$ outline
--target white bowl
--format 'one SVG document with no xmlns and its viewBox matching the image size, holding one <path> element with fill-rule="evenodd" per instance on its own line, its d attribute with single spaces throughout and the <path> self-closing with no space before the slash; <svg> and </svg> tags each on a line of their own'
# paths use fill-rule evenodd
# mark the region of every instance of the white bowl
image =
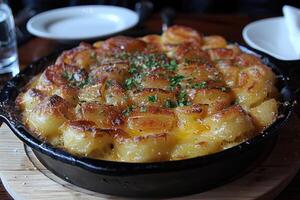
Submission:
<svg viewBox="0 0 300 200">
<path fill-rule="evenodd" d="M 300 59 L 289 40 L 288 31 L 283 17 L 274 17 L 276 18 L 271 18 L 259 20 L 251 23 L 246 26 L 243 30 L 243 37 L 247 44 L 253 48 L 259 50 L 268 54 L 280 60 L 290 61 L 294 60 L 298 60 Z"/>
</svg>

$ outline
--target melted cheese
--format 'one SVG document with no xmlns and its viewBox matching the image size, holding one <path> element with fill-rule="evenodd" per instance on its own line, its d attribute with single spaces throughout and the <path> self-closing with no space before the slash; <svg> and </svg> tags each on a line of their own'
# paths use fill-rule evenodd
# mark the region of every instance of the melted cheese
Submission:
<svg viewBox="0 0 300 200">
<path fill-rule="evenodd" d="M 204 36 L 200 33 L 188 27 L 180 26 L 173 26 L 161 35 L 150 35 L 140 38 L 133 38 L 120 36 L 97 42 L 92 45 L 84 43 L 73 49 L 63 52 L 58 58 L 55 64 L 47 67 L 45 71 L 35 77 L 31 81 L 18 96 L 16 103 L 22 113 L 24 124 L 38 137 L 73 154 L 99 159 L 129 162 L 148 162 L 168 160 L 177 160 L 200 156 L 214 153 L 238 144 L 257 134 L 276 120 L 278 113 L 278 103 L 276 99 L 278 92 L 275 86 L 275 76 L 271 69 L 262 64 L 259 58 L 242 52 L 237 45 L 231 45 L 221 36 Z"/>
</svg>

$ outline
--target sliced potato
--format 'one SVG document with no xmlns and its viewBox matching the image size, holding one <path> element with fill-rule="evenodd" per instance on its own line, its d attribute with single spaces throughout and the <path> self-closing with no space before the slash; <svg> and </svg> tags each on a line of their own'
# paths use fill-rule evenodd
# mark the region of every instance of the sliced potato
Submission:
<svg viewBox="0 0 300 200">
<path fill-rule="evenodd" d="M 226 47 L 227 43 L 225 39 L 221 36 L 217 35 L 213 35 L 209 36 L 205 36 L 203 39 L 203 41 L 204 43 L 202 48 L 205 49 L 207 49 L 222 48 Z"/>
<path fill-rule="evenodd" d="M 248 110 L 250 108 L 261 103 L 262 102 L 274 93 L 274 90 L 275 76 L 270 69 L 264 66 L 252 66 L 254 67 L 249 67 L 241 71 L 239 75 L 238 82 L 238 87 L 232 89 L 235 94 L 237 99 L 238 103 L 243 106 L 243 108 Z"/>
<path fill-rule="evenodd" d="M 223 76 L 225 82 L 227 86 L 232 87 L 236 87 L 236 86 L 238 82 L 238 77 L 240 72 L 240 68 L 236 66 L 234 66 L 233 62 L 230 60 L 217 60 L 215 64 L 216 67 L 220 72 Z"/>
<path fill-rule="evenodd" d="M 75 117 L 74 112 L 70 104 L 60 97 L 55 95 L 44 100 L 29 113 L 28 117 L 26 122 L 30 129 L 36 133 L 43 138 L 48 139 L 52 144 L 57 143 L 61 134 L 58 128 L 66 121 Z"/>
<path fill-rule="evenodd" d="M 203 124 L 209 127 L 209 130 L 205 134 L 213 136 L 217 140 L 221 142 L 234 142 L 241 139 L 243 140 L 251 137 L 256 130 L 251 118 L 240 106 L 233 106 L 221 111 L 203 120 Z"/>
<path fill-rule="evenodd" d="M 236 55 L 235 55 L 233 50 L 232 49 L 222 48 L 218 48 L 216 49 L 212 49 L 208 50 L 208 52 L 210 57 L 213 61 L 229 59 L 233 59 Z"/>
<path fill-rule="evenodd" d="M 28 112 L 32 111 L 38 104 L 40 104 L 43 99 L 46 98 L 46 95 L 41 92 L 41 91 L 34 88 L 27 90 L 26 92 L 22 93 L 18 96 L 16 100 L 16 104 L 18 105 L 19 109 L 23 111 Z"/>
<path fill-rule="evenodd" d="M 153 106 L 164 107 L 167 101 L 177 102 L 176 101 L 175 93 L 164 90 L 155 88 L 146 88 L 140 91 L 135 91 L 130 95 L 132 103 L 139 106 Z"/>
<path fill-rule="evenodd" d="M 57 59 L 55 64 L 64 65 L 70 65 L 78 67 L 82 69 L 86 69 L 88 70 L 91 66 L 96 65 L 97 61 L 96 59 L 96 55 L 92 48 L 93 47 L 89 44 L 85 43 L 82 42 L 79 46 L 73 49 L 66 51 L 63 52 Z"/>
<path fill-rule="evenodd" d="M 83 120 L 76 120 L 74 121 L 67 121 L 59 128 L 62 133 L 64 148 L 66 148 L 68 151 L 77 155 L 84 156 L 100 158 L 107 156 L 106 154 L 110 154 L 113 142 L 112 136 L 110 135 L 108 131 L 103 131 L 97 128 L 94 122 Z"/>
<path fill-rule="evenodd" d="M 118 82 L 114 81 L 106 81 L 106 83 L 105 88 L 103 94 L 104 92 L 103 98 L 104 96 L 104 102 L 109 105 L 120 106 L 126 106 L 128 103 L 128 95 L 127 95 L 125 90 Z"/>
<path fill-rule="evenodd" d="M 169 134 L 163 133 L 161 134 L 153 134 L 145 136 L 126 137 L 122 136 L 118 136 L 115 142 L 115 148 L 114 150 L 117 157 L 120 161 L 131 162 L 151 162 L 165 160 L 169 160 L 171 152 L 174 145 L 174 138 Z"/>
<path fill-rule="evenodd" d="M 192 100 L 193 105 L 194 104 L 207 104 L 208 106 L 208 114 L 212 114 L 223 109 L 228 107 L 232 102 L 234 98 L 233 94 L 229 91 L 230 92 L 224 92 L 219 89 L 191 89 L 193 90 L 188 90 L 188 93 Z"/>
<path fill-rule="evenodd" d="M 78 97 L 79 101 L 84 102 L 104 102 L 104 90 L 105 88 L 103 83 L 96 83 L 98 84 L 89 85 L 79 90 L 78 95 Z"/>
<path fill-rule="evenodd" d="M 118 127 L 122 124 L 123 120 L 121 116 L 120 109 L 114 106 L 102 104 L 100 104 L 96 102 L 86 102 L 88 103 L 83 103 L 78 110 L 78 117 L 81 119 L 86 119 L 92 121 L 97 124 L 98 127 L 102 129 L 114 129 Z"/>
<path fill-rule="evenodd" d="M 120 53 L 125 52 L 132 53 L 136 52 L 143 51 L 146 47 L 147 46 L 145 42 L 139 39 L 123 36 L 115 36 L 117 37 L 113 37 L 106 40 L 101 44 L 101 47 L 104 51 L 112 53 Z"/>
<path fill-rule="evenodd" d="M 254 119 L 254 121 L 259 128 L 264 128 L 268 126 L 273 123 L 276 119 L 278 115 L 278 105 L 275 99 L 270 99 L 263 102 L 257 106 L 250 109 L 250 113 L 251 115 Z"/>
<path fill-rule="evenodd" d="M 141 111 L 140 109 L 137 109 L 131 113 L 129 115 L 127 119 L 127 126 L 126 128 L 130 134 L 135 135 L 145 135 L 155 133 L 167 133 L 171 131 L 176 125 L 176 120 L 174 112 L 168 109 L 161 108 L 148 106 L 145 111 Z"/>
<path fill-rule="evenodd" d="M 141 82 L 141 86 L 144 88 L 156 88 L 160 89 L 167 90 L 169 86 L 169 82 L 168 78 L 163 76 L 165 73 L 162 72 L 161 74 L 153 74 L 145 77 Z"/>
<path fill-rule="evenodd" d="M 178 125 L 178 136 L 180 136 L 184 137 L 189 134 L 200 133 L 206 131 L 208 127 L 202 124 L 201 120 L 207 116 L 207 112 L 208 106 L 203 104 L 204 105 L 197 104 L 196 105 L 180 107 L 177 107 L 175 110 L 176 116 L 178 120 L 177 127 Z"/>
<path fill-rule="evenodd" d="M 203 39 L 201 35 L 195 30 L 191 28 L 188 27 L 175 25 L 167 29 L 162 35 L 162 43 L 165 44 L 180 44 L 186 42 L 190 42 L 195 44 L 196 45 L 202 45 L 203 41 Z"/>
<path fill-rule="evenodd" d="M 185 137 L 179 140 L 177 144 L 175 146 L 171 154 L 171 160 L 179 160 L 196 157 L 205 155 L 217 152 L 222 150 L 222 145 L 221 147 L 220 141 L 216 140 L 212 137 L 207 135 L 199 134 L 190 134 Z"/>
</svg>

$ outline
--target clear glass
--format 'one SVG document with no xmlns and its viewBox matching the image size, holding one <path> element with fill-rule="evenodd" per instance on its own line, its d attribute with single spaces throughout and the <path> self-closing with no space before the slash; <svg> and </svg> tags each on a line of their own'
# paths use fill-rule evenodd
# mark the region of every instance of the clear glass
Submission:
<svg viewBox="0 0 300 200">
<path fill-rule="evenodd" d="M 18 59 L 17 50 L 16 37 L 15 32 L 14 21 L 13 16 L 11 10 L 7 4 L 2 0 L 0 0 L 0 73 L 1 75 L 6 74 L 11 74 L 11 77 L 12 76 L 16 75 L 19 71 Z"/>
</svg>

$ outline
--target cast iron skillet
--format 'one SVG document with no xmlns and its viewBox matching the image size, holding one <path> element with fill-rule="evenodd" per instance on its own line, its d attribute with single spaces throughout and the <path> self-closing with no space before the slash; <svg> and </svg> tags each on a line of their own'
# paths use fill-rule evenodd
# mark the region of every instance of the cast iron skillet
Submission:
<svg viewBox="0 0 300 200">
<path fill-rule="evenodd" d="M 69 182 L 86 189 L 102 193 L 124 196 L 139 197 L 165 197 L 182 195 L 194 193 L 202 191 L 231 179 L 251 165 L 262 153 L 271 141 L 276 139 L 279 133 L 279 128 L 287 122 L 290 117 L 294 107 L 294 97 L 288 83 L 288 78 L 284 72 L 274 63 L 272 58 L 258 53 L 265 64 L 272 68 L 278 77 L 278 87 L 282 97 L 281 101 L 284 102 L 280 108 L 280 117 L 269 127 L 261 134 L 239 145 L 217 153 L 205 156 L 184 160 L 147 163 L 129 163 L 106 161 L 77 157 L 43 142 L 30 134 L 26 129 L 20 120 L 20 116 L 14 104 L 15 100 L 21 89 L 32 77 L 40 72 L 58 56 L 58 52 L 36 62 L 12 79 L 8 81 L 0 93 L 0 116 L 4 122 L 8 125 L 15 135 L 19 138 L 27 145 L 32 148 L 37 157 L 48 169 L 61 178 Z M 254 52 L 242 46 L 243 51 Z M 280 132 L 285 132 L 281 128 Z"/>
</svg>

